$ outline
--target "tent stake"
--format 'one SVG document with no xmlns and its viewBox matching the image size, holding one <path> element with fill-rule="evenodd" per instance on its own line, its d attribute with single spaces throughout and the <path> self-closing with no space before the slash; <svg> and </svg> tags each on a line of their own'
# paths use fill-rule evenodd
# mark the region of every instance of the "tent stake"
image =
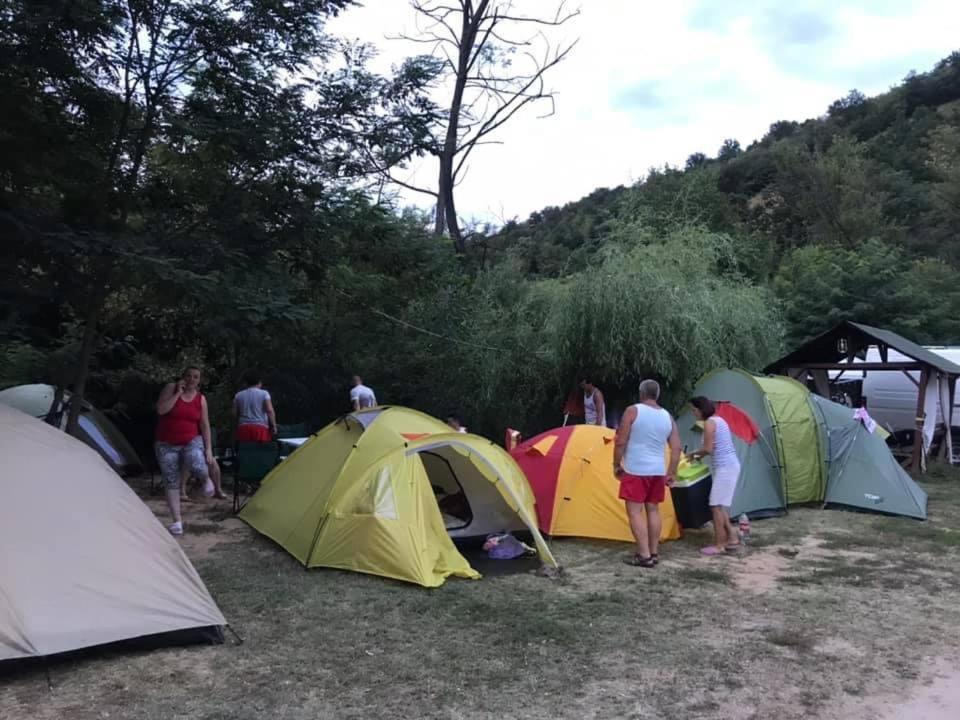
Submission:
<svg viewBox="0 0 960 720">
<path fill-rule="evenodd" d="M 244 640 L 242 638 L 229 623 L 225 627 L 232 633 L 238 643 L 235 644 L 240 645 L 244 644 Z"/>
</svg>

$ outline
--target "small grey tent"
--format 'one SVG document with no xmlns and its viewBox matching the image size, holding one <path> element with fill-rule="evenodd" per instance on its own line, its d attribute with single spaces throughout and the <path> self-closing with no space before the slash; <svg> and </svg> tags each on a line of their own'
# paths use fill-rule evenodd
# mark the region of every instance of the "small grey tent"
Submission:
<svg viewBox="0 0 960 720">
<path fill-rule="evenodd" d="M 179 545 L 141 500 L 98 455 L 78 439 L 0 403 L 0 455 L 3 459 L 3 473 L 0 482 L 0 667 L 10 662 L 125 641 L 143 640 L 154 644 L 222 640 L 223 616 Z"/>
<path fill-rule="evenodd" d="M 897 463 L 878 431 L 872 433 L 854 415 L 854 410 L 812 394 L 805 386 L 787 377 L 756 377 L 739 370 L 717 370 L 704 377 L 692 393 L 731 403 L 747 413 L 759 428 L 760 439 L 750 446 L 735 438 L 742 469 L 731 509 L 732 514 L 746 513 L 755 516 L 783 512 L 789 504 L 814 503 L 843 506 L 926 520 L 927 497 L 925 493 Z M 690 448 L 700 444 L 700 431 L 688 410 L 677 421 L 683 443 Z"/>
<path fill-rule="evenodd" d="M 99 453 L 117 473 L 123 476 L 135 475 L 143 471 L 143 466 L 135 451 L 125 437 L 107 417 L 89 402 L 84 401 L 78 421 L 80 439 Z M 0 392 L 0 403 L 13 407 L 35 418 L 45 418 L 50 410 L 55 396 L 55 387 L 44 384 L 30 384 L 8 388 Z M 72 395 L 64 390 L 63 400 L 64 408 L 57 409 L 58 426 L 62 429 L 66 428 L 67 414 L 64 410 L 66 403 Z"/>
</svg>

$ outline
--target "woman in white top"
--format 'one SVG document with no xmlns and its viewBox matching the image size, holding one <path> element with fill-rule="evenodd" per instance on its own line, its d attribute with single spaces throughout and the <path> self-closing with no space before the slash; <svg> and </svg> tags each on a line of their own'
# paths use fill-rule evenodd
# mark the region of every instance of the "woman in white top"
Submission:
<svg viewBox="0 0 960 720">
<path fill-rule="evenodd" d="M 712 479 L 712 485 L 709 502 L 713 520 L 714 534 L 714 544 L 700 550 L 704 555 L 713 556 L 736 550 L 740 543 L 739 534 L 731 522 L 728 511 L 731 506 L 740 471 L 740 465 L 729 426 L 723 418 L 715 415 L 715 404 L 709 399 L 703 396 L 693 397 L 690 403 L 694 416 L 704 423 L 703 446 L 691 455 L 695 460 L 709 455 Z"/>
</svg>

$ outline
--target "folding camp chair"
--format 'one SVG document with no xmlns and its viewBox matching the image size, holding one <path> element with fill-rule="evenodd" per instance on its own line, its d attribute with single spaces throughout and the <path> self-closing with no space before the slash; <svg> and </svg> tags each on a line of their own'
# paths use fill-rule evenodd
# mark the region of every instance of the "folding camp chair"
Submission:
<svg viewBox="0 0 960 720">
<path fill-rule="evenodd" d="M 277 464 L 280 456 L 278 442 L 269 442 L 267 443 L 237 443 L 233 459 L 234 481 L 234 513 L 239 512 L 259 486 L 260 482 Z M 243 487 L 248 489 L 247 493 L 243 494 Z"/>
</svg>

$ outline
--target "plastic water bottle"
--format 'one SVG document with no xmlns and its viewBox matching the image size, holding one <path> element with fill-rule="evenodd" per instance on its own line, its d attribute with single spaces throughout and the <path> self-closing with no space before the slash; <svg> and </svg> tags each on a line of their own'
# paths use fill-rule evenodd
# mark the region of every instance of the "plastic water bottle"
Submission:
<svg viewBox="0 0 960 720">
<path fill-rule="evenodd" d="M 745 543 L 749 541 L 750 537 L 750 524 L 748 516 L 744 513 L 739 516 L 738 526 L 741 542 Z"/>
</svg>

